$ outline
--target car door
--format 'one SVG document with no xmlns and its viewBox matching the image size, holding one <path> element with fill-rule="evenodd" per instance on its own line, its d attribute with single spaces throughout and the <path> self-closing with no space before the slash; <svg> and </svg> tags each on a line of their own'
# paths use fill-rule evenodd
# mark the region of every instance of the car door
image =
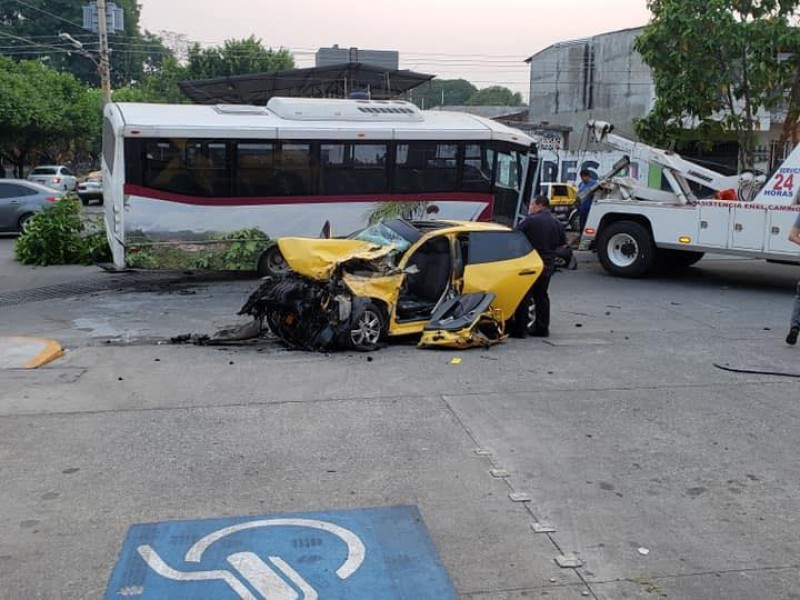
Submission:
<svg viewBox="0 0 800 600">
<path fill-rule="evenodd" d="M 496 297 L 492 306 L 501 310 L 505 319 L 509 319 L 543 270 L 543 264 L 537 252 L 533 250 L 527 238 L 520 231 L 510 230 L 499 230 L 473 231 L 459 234 L 458 241 L 461 256 L 464 263 L 462 293 L 493 292 Z"/>
<path fill-rule="evenodd" d="M 12 182 L 0 181 L 0 229 L 5 230 L 16 230 L 19 218 L 22 212 L 22 208 L 27 196 L 31 194 L 30 190 L 26 187 Z"/>
<path fill-rule="evenodd" d="M 7 182 L 0 181 L 0 230 L 6 230 L 13 229 L 13 226 L 11 222 L 11 215 L 13 214 L 15 206 L 12 202 L 12 185 Z"/>
</svg>

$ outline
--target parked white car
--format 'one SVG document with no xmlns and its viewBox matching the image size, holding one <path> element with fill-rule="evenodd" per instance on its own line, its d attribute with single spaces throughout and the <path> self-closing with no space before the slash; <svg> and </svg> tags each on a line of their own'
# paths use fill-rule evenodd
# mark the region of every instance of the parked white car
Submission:
<svg viewBox="0 0 800 600">
<path fill-rule="evenodd" d="M 65 166 L 57 165 L 47 165 L 34 168 L 28 175 L 27 180 L 41 184 L 51 188 L 64 191 L 74 191 L 77 187 L 78 181 L 76 176 L 70 169 Z"/>
<path fill-rule="evenodd" d="M 102 171 L 93 171 L 79 182 L 77 188 L 77 194 L 84 205 L 88 205 L 91 201 L 96 200 L 101 206 L 103 203 L 103 192 Z"/>
</svg>

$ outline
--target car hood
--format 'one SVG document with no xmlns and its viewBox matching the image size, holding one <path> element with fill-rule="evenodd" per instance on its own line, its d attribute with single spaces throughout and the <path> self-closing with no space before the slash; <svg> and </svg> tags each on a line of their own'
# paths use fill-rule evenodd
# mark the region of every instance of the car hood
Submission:
<svg viewBox="0 0 800 600">
<path fill-rule="evenodd" d="M 296 273 L 320 281 L 324 281 L 329 279 L 337 266 L 352 260 L 374 261 L 388 255 L 395 250 L 394 246 L 377 246 L 371 243 L 358 240 L 345 239 L 279 238 L 277 243 L 282 255 L 289 266 Z"/>
</svg>

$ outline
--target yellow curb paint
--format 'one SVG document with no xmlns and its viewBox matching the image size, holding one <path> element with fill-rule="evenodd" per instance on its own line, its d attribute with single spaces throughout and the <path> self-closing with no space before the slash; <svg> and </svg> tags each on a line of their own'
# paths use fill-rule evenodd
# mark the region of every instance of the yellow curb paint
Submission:
<svg viewBox="0 0 800 600">
<path fill-rule="evenodd" d="M 62 348 L 57 341 L 41 338 L 32 338 L 33 340 L 45 343 L 45 348 L 35 357 L 25 363 L 24 368 L 29 369 L 34 369 L 40 367 L 61 357 L 64 353 Z"/>
</svg>

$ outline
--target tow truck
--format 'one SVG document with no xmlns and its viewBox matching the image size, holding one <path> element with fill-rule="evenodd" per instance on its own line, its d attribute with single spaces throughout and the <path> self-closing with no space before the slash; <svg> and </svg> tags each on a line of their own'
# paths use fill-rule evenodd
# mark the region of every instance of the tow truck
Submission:
<svg viewBox="0 0 800 600">
<path fill-rule="evenodd" d="M 594 193 L 594 200 L 581 238 L 580 249 L 597 251 L 601 265 L 612 275 L 631 278 L 644 277 L 655 269 L 688 267 L 701 259 L 708 252 L 758 258 L 779 262 L 800 262 L 796 247 L 787 239 L 800 210 L 797 193 L 800 186 L 800 144 L 795 148 L 769 178 L 749 172 L 731 176 L 721 174 L 685 159 L 674 153 L 631 140 L 613 132 L 613 124 L 601 121 L 590 121 L 587 126 L 594 141 L 606 144 L 624 153 L 624 157 L 583 196 Z M 652 189 L 620 175 L 633 158 L 661 167 L 666 189 Z M 702 185 L 706 193 L 694 192 L 691 183 Z"/>
</svg>

